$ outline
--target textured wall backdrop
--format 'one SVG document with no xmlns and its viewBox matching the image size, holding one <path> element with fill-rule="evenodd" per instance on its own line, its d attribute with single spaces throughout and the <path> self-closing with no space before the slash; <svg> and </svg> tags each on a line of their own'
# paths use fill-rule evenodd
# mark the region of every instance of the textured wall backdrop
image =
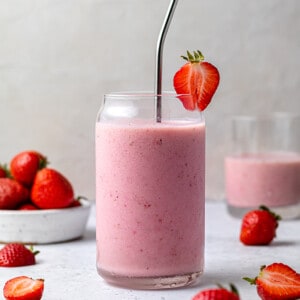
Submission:
<svg viewBox="0 0 300 300">
<path fill-rule="evenodd" d="M 0 0 L 0 162 L 6 162 L 19 151 L 27 149 L 37 149 L 49 157 L 52 166 L 64 173 L 73 183 L 77 194 L 94 198 L 94 122 L 103 94 L 110 91 L 131 90 L 152 90 L 154 86 L 154 74 L 156 39 L 170 0 Z M 163 77 L 163 86 L 166 91 L 172 89 L 172 76 L 182 63 L 180 56 L 188 49 L 200 49 L 209 61 L 218 66 L 221 74 L 221 82 L 213 102 L 206 112 L 207 130 L 207 197 L 211 199 L 223 199 L 223 163 L 230 115 L 240 113 L 255 113 L 271 111 L 300 111 L 300 0 L 180 0 L 165 43 Z"/>
</svg>

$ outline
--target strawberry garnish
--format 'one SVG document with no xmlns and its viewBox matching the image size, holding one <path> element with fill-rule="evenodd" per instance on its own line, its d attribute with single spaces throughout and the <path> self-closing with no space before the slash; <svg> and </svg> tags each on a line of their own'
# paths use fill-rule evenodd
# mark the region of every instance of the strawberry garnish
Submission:
<svg viewBox="0 0 300 300">
<path fill-rule="evenodd" d="M 245 214 L 242 220 L 240 235 L 240 240 L 243 244 L 248 245 L 267 245 L 272 242 L 272 241 L 276 236 L 276 230 L 278 226 L 278 221 L 282 218 L 278 215 L 277 215 L 265 206 L 260 206 L 260 208 L 256 210 L 253 210 Z"/>
<path fill-rule="evenodd" d="M 197 109 L 203 111 L 207 107 L 211 100 L 218 86 L 220 78 L 219 73 L 217 68 L 210 63 L 204 61 L 204 57 L 200 51 L 193 51 L 193 55 L 187 50 L 187 56 L 182 56 L 182 58 L 188 61 L 179 71 L 177 71 L 173 79 L 174 88 L 177 94 L 188 94 L 193 97 L 178 97 L 183 103 L 184 107 L 189 110 L 193 110 Z"/>
<path fill-rule="evenodd" d="M 246 277 L 242 278 L 244 279 L 252 284 L 256 284 L 257 292 L 261 299 L 266 300 L 291 300 L 300 298 L 300 274 L 287 265 L 280 263 L 274 263 L 267 266 L 262 266 L 259 275 L 253 279 Z"/>
<path fill-rule="evenodd" d="M 18 243 L 9 243 L 11 244 L 6 244 L 0 251 L 0 267 L 16 267 L 23 266 L 32 265 L 36 263 L 35 256 L 40 252 L 38 251 L 33 251 L 33 248 L 27 249 L 24 244 Z"/>
<path fill-rule="evenodd" d="M 202 290 L 193 297 L 192 300 L 240 300 L 238 292 L 236 288 L 233 284 L 230 284 L 231 289 L 229 290 L 220 285 L 219 286 L 218 288 Z"/>
<path fill-rule="evenodd" d="M 40 300 L 42 297 L 43 292 L 44 288 L 44 280 L 42 279 L 33 279 L 26 276 L 18 276 L 7 281 L 4 286 L 3 291 L 4 298 L 7 300 Z"/>
</svg>

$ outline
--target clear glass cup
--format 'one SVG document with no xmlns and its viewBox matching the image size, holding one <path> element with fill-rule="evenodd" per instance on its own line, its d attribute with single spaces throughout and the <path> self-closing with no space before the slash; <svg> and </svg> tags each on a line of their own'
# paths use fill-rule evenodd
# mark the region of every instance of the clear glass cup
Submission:
<svg viewBox="0 0 300 300">
<path fill-rule="evenodd" d="M 205 154 L 205 125 L 203 116 L 199 111 L 186 111 L 175 94 L 162 94 L 162 122 L 157 122 L 155 117 L 156 95 L 148 93 L 116 93 L 106 95 L 97 117 L 96 128 L 96 196 L 97 224 L 96 234 L 97 244 L 97 271 L 108 282 L 114 285 L 137 289 L 155 289 L 174 288 L 189 285 L 198 282 L 203 271 L 204 257 Z M 187 95 L 179 97 L 191 97 Z"/>
<path fill-rule="evenodd" d="M 261 116 L 236 116 L 232 118 L 231 129 L 230 150 L 225 159 L 225 185 L 227 206 L 230 214 L 237 217 L 241 217 L 248 211 L 262 205 L 266 205 L 285 219 L 295 218 L 300 217 L 300 116 L 286 113 L 275 113 Z"/>
</svg>

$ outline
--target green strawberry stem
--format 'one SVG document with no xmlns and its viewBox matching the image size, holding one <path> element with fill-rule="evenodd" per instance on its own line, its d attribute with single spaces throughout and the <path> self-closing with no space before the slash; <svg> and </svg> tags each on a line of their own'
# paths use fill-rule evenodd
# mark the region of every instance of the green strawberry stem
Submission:
<svg viewBox="0 0 300 300">
<path fill-rule="evenodd" d="M 31 245 L 30 244 L 29 249 L 33 254 L 35 256 L 39 254 L 40 252 L 41 251 L 35 250 L 34 249 L 33 245 Z"/>
<path fill-rule="evenodd" d="M 187 49 L 187 56 L 181 56 L 183 59 L 189 62 L 194 63 L 198 63 L 204 61 L 204 57 L 200 50 L 195 51 L 194 50 L 192 55 Z"/>
<path fill-rule="evenodd" d="M 250 284 L 255 285 L 256 283 L 256 279 L 257 281 L 258 276 L 254 278 L 245 277 L 241 278 L 243 279 L 250 283 Z M 260 272 L 259 274 L 260 276 L 262 272 L 266 267 L 266 265 L 262 265 L 260 268 Z"/>
<path fill-rule="evenodd" d="M 48 157 L 40 157 L 39 161 L 39 165 L 38 169 L 40 170 L 46 167 L 49 163 L 49 162 L 47 158 Z"/>
<path fill-rule="evenodd" d="M 6 177 L 11 178 L 12 178 L 10 171 L 6 163 L 4 164 L 0 164 L 0 169 L 1 169 L 5 172 L 6 176 Z"/>
<path fill-rule="evenodd" d="M 257 277 L 254 278 L 244 277 L 242 279 L 248 282 L 252 285 L 255 285 L 256 283 L 256 281 Z"/>
<path fill-rule="evenodd" d="M 260 205 L 259 208 L 260 210 L 264 210 L 268 212 L 274 217 L 276 221 L 278 221 L 282 219 L 281 216 L 270 210 L 267 206 L 263 205 Z"/>
<path fill-rule="evenodd" d="M 230 283 L 229 282 L 230 290 L 231 292 L 237 295 L 239 295 L 238 289 L 236 288 L 234 284 Z M 217 283 L 217 286 L 221 289 L 225 289 L 224 286 L 219 283 Z"/>
</svg>

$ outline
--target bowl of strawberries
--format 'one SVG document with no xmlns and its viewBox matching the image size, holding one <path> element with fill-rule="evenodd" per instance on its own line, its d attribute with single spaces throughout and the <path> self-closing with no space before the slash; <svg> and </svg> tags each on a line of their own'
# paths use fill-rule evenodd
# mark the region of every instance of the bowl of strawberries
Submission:
<svg viewBox="0 0 300 300">
<path fill-rule="evenodd" d="M 84 232 L 89 215 L 91 203 L 83 197 L 75 197 L 73 187 L 71 183 L 62 173 L 55 169 L 48 167 L 48 162 L 46 157 L 42 154 L 36 151 L 23 151 L 14 156 L 8 165 L 0 165 L 0 242 L 4 243 L 19 242 L 29 244 L 43 244 L 67 241 L 81 237 Z"/>
</svg>

